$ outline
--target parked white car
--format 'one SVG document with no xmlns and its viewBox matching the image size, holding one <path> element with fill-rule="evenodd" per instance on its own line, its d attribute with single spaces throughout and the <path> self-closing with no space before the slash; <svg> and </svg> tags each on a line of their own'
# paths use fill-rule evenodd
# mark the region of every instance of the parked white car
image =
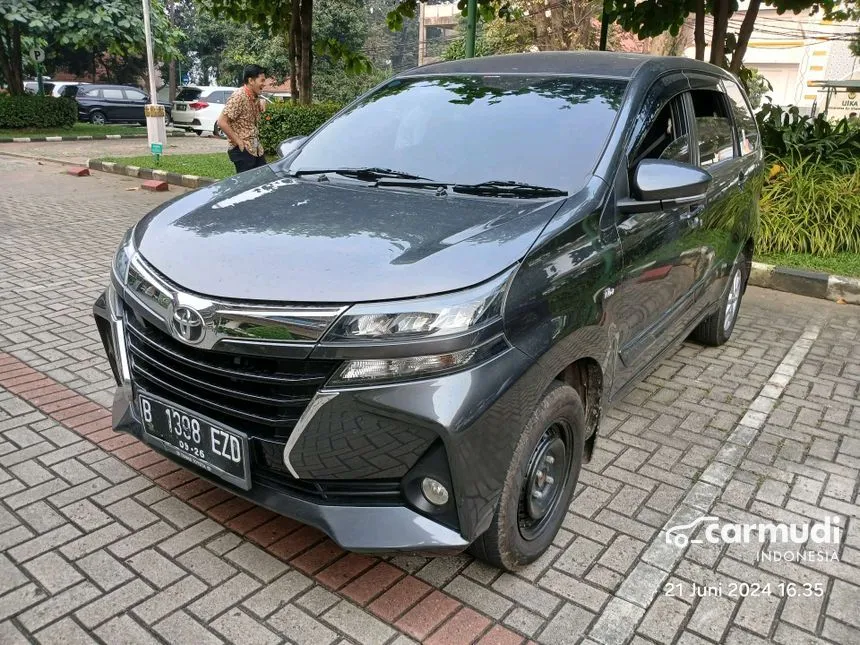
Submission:
<svg viewBox="0 0 860 645">
<path fill-rule="evenodd" d="M 224 136 L 217 124 L 217 120 L 230 96 L 238 88 L 225 86 L 182 86 L 176 96 L 172 109 L 173 126 L 195 132 L 200 135 L 206 132 L 211 133 L 216 136 Z"/>
</svg>

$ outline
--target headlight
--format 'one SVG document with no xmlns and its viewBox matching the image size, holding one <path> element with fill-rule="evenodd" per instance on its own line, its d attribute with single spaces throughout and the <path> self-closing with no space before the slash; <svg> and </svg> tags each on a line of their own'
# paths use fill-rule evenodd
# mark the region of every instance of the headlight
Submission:
<svg viewBox="0 0 860 645">
<path fill-rule="evenodd" d="M 457 371 L 468 366 L 483 362 L 505 351 L 509 346 L 503 337 L 497 337 L 480 346 L 459 351 L 442 354 L 391 359 L 365 359 L 346 361 L 328 382 L 327 386 L 338 386 L 359 385 L 371 382 L 375 384 L 422 377 L 439 376 Z"/>
<path fill-rule="evenodd" d="M 119 247 L 116 252 L 113 263 L 113 271 L 120 285 L 126 284 L 128 271 L 131 261 L 135 251 L 133 241 L 133 233 L 134 227 L 130 227 L 126 232 Z"/>
<path fill-rule="evenodd" d="M 387 303 L 359 304 L 348 309 L 326 334 L 322 342 L 357 341 L 391 341 L 432 339 L 460 334 L 479 328 L 501 316 L 504 294 L 513 269 L 509 270 L 485 283 L 467 290 L 441 296 Z"/>
</svg>

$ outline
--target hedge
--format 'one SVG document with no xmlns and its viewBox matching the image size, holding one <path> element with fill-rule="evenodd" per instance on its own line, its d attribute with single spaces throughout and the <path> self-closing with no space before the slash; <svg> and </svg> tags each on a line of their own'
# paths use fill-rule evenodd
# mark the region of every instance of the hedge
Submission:
<svg viewBox="0 0 860 645">
<path fill-rule="evenodd" d="M 0 95 L 0 129 L 33 128 L 49 128 L 66 127 L 70 128 L 76 123 L 78 116 L 77 104 L 73 99 L 48 96 L 28 95 L 18 96 Z"/>
<path fill-rule="evenodd" d="M 260 133 L 260 140 L 267 153 L 275 153 L 279 143 L 290 137 L 308 135 L 312 133 L 343 107 L 337 103 L 320 103 L 308 105 L 303 105 L 286 102 L 282 103 L 269 104 L 261 120 Z"/>
</svg>

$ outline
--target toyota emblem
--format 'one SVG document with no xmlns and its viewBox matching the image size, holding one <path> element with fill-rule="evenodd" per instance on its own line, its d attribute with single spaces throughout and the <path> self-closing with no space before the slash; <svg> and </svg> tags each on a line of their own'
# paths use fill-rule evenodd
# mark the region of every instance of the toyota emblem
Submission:
<svg viewBox="0 0 860 645">
<path fill-rule="evenodd" d="M 203 338 L 205 333 L 204 322 L 201 314 L 191 307 L 183 306 L 179 306 L 174 311 L 172 322 L 172 327 L 175 334 L 182 340 L 188 343 L 193 344 L 199 343 Z"/>
</svg>

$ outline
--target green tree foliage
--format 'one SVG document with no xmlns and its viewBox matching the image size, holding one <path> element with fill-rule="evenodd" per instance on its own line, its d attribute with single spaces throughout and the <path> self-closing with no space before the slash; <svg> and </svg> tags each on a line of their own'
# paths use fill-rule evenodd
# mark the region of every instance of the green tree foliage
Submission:
<svg viewBox="0 0 860 645">
<path fill-rule="evenodd" d="M 703 0 L 607 0 L 606 5 L 610 19 L 616 21 L 625 29 L 643 38 L 657 36 L 667 31 L 676 36 L 689 16 L 695 16 L 695 32 L 696 58 L 703 60 L 707 44 L 711 47 L 710 62 L 730 70 L 736 74 L 740 73 L 748 44 L 754 28 L 758 12 L 762 4 L 776 9 L 780 15 L 788 11 L 798 14 L 803 12 L 820 13 L 827 19 L 842 20 L 856 14 L 857 0 L 846 0 L 840 4 L 838 0 L 751 0 L 737 34 L 729 31 L 729 19 L 739 8 L 738 0 L 714 0 L 710 3 Z M 705 41 L 705 15 L 711 15 L 713 19 L 711 43 Z"/>
<path fill-rule="evenodd" d="M 23 94 L 23 58 L 27 49 L 39 45 L 49 51 L 61 49 L 86 52 L 92 55 L 105 54 L 123 59 L 143 54 L 146 49 L 140 0 L 23 0 L 0 0 L 0 70 L 12 94 Z M 151 17 L 154 46 L 158 56 L 169 56 L 175 53 L 179 34 L 170 24 L 163 6 L 159 0 L 151 0 Z"/>
</svg>

